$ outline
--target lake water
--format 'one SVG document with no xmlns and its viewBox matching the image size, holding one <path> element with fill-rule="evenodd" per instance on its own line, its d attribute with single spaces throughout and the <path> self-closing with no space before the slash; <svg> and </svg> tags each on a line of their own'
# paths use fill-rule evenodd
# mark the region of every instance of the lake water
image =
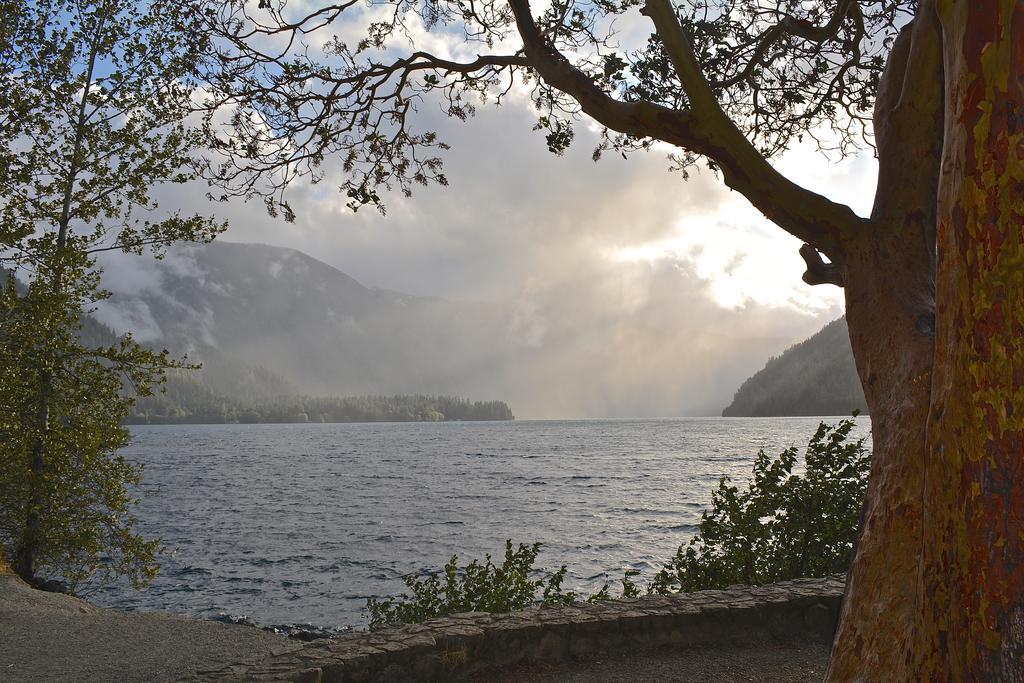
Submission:
<svg viewBox="0 0 1024 683">
<path fill-rule="evenodd" d="M 616 586 L 624 569 L 638 569 L 648 578 L 692 535 L 721 475 L 745 482 L 759 447 L 773 454 L 790 445 L 806 445 L 820 418 L 696 418 L 692 419 L 373 424 L 132 426 L 132 444 L 122 453 L 145 465 L 140 531 L 162 539 L 167 549 L 160 576 L 142 592 L 115 586 L 86 596 L 100 604 L 127 609 L 165 610 L 203 618 L 246 617 L 260 624 L 310 624 L 324 628 L 365 625 L 365 600 L 401 592 L 403 575 L 441 567 L 454 552 L 463 560 L 502 555 L 505 541 L 545 544 L 537 564 L 550 569 L 568 565 L 566 587 L 595 592 L 606 580 Z M 867 435 L 869 420 L 861 417 L 855 435 Z"/>
</svg>

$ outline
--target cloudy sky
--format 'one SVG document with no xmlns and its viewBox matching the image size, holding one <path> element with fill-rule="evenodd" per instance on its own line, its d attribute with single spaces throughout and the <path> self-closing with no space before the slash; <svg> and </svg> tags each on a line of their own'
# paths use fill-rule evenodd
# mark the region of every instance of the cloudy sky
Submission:
<svg viewBox="0 0 1024 683">
<path fill-rule="evenodd" d="M 688 181 L 669 171 L 663 152 L 640 153 L 624 160 L 611 154 L 596 164 L 589 158 L 597 136 L 583 125 L 570 152 L 561 158 L 548 153 L 542 134 L 531 130 L 534 115 L 528 104 L 512 101 L 500 108 L 484 108 L 468 123 L 437 121 L 452 148 L 445 161 L 451 187 L 419 189 L 412 198 L 389 197 L 386 217 L 367 207 L 354 215 L 328 183 L 295 190 L 289 198 L 299 213 L 294 225 L 271 219 L 259 203 L 216 205 L 212 208 L 232 224 L 223 240 L 293 247 L 327 262 L 369 286 L 450 299 L 492 302 L 508 311 L 510 337 L 535 351 L 524 358 L 521 372 L 476 378 L 463 388 L 477 398 L 506 398 L 521 417 L 582 417 L 717 414 L 743 379 L 791 344 L 803 339 L 842 313 L 842 292 L 834 287 L 808 287 L 799 279 L 804 266 L 797 252 L 799 242 L 772 225 L 708 171 L 693 174 Z M 784 172 L 866 213 L 873 191 L 874 160 L 869 156 L 834 163 L 810 150 L 794 150 L 778 162 Z M 168 192 L 165 201 L 210 210 L 194 187 Z"/>
<path fill-rule="evenodd" d="M 842 314 L 842 291 L 831 286 L 807 287 L 800 279 L 804 264 L 796 252 L 801 243 L 772 225 L 710 172 L 693 173 L 688 181 L 669 171 L 664 149 L 635 155 L 625 160 L 611 153 L 596 164 L 589 157 L 598 140 L 595 127 L 582 122 L 571 150 L 561 158 L 548 153 L 542 133 L 530 130 L 537 117 L 525 97 L 514 94 L 501 107 L 485 106 L 466 123 L 448 120 L 430 104 L 423 107 L 424 128 L 435 128 L 453 148 L 444 156 L 451 187 L 418 189 L 412 198 L 388 197 L 386 217 L 367 207 L 353 215 L 330 177 L 314 188 L 298 186 L 288 196 L 299 217 L 292 225 L 270 218 L 259 203 L 214 205 L 211 210 L 231 222 L 225 241 L 264 243 L 298 249 L 332 265 L 369 286 L 450 299 L 492 302 L 508 311 L 510 338 L 539 351 L 530 362 L 549 382 L 524 367 L 519 381 L 495 378 L 489 391 L 476 381 L 468 390 L 511 400 L 519 417 L 566 417 L 715 414 L 729 401 L 738 384 L 767 360 Z M 870 153 L 838 162 L 801 147 L 775 161 L 783 173 L 866 214 L 874 191 L 875 163 Z M 211 211 L 198 188 L 163 190 L 164 203 Z M 118 290 L 116 272 L 107 283 Z"/>
</svg>

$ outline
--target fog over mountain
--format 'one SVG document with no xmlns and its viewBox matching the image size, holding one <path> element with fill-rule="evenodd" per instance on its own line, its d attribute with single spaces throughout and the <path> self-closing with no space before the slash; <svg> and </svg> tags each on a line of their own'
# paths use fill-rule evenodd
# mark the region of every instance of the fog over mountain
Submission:
<svg viewBox="0 0 1024 683">
<path fill-rule="evenodd" d="M 792 310 L 757 307 L 730 310 L 716 305 L 706 290 L 708 284 L 683 263 L 617 263 L 616 277 L 576 278 L 541 292 L 526 285 L 518 300 L 485 301 L 468 292 L 457 300 L 414 296 L 365 286 L 333 267 L 294 249 L 217 241 L 211 245 L 176 248 L 162 261 L 119 254 L 105 258 L 104 283 L 115 295 L 98 306 L 95 317 L 118 332 L 133 331 L 138 339 L 205 362 L 207 379 L 229 392 L 240 369 L 258 370 L 282 386 L 317 395 L 417 393 L 444 394 L 508 401 L 517 417 L 610 417 L 718 414 L 742 380 L 762 365 L 765 355 L 777 352 L 820 326 L 818 319 Z M 685 303 L 687 316 L 676 315 Z"/>
</svg>

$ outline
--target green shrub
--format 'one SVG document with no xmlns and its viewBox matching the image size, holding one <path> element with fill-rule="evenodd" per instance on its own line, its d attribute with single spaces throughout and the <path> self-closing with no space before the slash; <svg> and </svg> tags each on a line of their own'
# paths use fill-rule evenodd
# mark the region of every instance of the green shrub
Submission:
<svg viewBox="0 0 1024 683">
<path fill-rule="evenodd" d="M 697 536 L 688 544 L 681 546 L 673 559 L 657 574 L 649 592 L 663 593 L 721 588 L 738 584 L 757 585 L 801 577 L 818 577 L 845 572 L 850 567 L 871 458 L 862 440 L 846 441 L 855 422 L 845 419 L 834 427 L 821 423 L 808 445 L 805 453 L 806 473 L 792 474 L 798 459 L 796 447 L 789 448 L 772 460 L 761 449 L 754 464 L 752 480 L 743 492 L 723 477 L 712 497 L 712 509 L 703 513 Z"/>
<path fill-rule="evenodd" d="M 545 574 L 535 569 L 534 564 L 541 547 L 540 542 L 529 546 L 520 543 L 515 549 L 511 541 L 507 539 L 504 560 L 500 565 L 494 565 L 489 554 L 482 563 L 474 560 L 460 570 L 457 565 L 457 555 L 453 555 L 440 574 L 431 573 L 423 577 L 407 576 L 402 580 L 413 595 L 387 598 L 381 601 L 370 599 L 367 604 L 371 628 L 397 623 L 417 623 L 433 618 L 461 612 L 506 612 L 525 608 L 533 604 L 554 605 L 573 604 L 575 593 L 563 591 L 561 584 L 567 571 L 564 565 L 555 573 Z"/>
</svg>

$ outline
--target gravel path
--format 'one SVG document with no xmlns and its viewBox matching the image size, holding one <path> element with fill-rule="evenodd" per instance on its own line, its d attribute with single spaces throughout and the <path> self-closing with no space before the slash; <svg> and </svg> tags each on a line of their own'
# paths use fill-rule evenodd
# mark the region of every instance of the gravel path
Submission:
<svg viewBox="0 0 1024 683">
<path fill-rule="evenodd" d="M 762 645 L 741 648 L 725 647 L 708 650 L 658 651 L 617 656 L 564 665 L 524 665 L 507 670 L 486 672 L 474 678 L 475 683 L 573 683 L 693 682 L 739 683 L 743 682 L 772 683 L 818 683 L 824 679 L 829 653 L 829 645 L 822 642 L 782 646 Z"/>
<path fill-rule="evenodd" d="M 300 643 L 250 627 L 187 619 L 165 614 L 130 614 L 96 607 L 76 598 L 34 590 L 13 576 L 0 575 L 0 682 L 15 683 L 24 681 L 127 682 L 151 682 L 187 680 L 203 669 L 218 669 L 229 663 L 257 660 L 272 652 L 298 648 Z"/>
</svg>

